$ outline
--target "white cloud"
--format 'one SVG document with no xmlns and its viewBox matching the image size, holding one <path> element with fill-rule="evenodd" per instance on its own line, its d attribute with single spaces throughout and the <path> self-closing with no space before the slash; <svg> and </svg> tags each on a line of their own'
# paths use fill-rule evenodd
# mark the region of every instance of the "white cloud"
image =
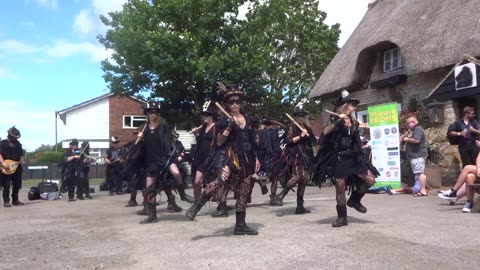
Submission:
<svg viewBox="0 0 480 270">
<path fill-rule="evenodd" d="M 18 79 L 18 77 L 5 68 L 0 66 L 0 78 L 1 80 L 10 79 Z"/>
<path fill-rule="evenodd" d="M 75 32 L 79 33 L 84 37 L 95 33 L 97 29 L 95 18 L 93 17 L 88 9 L 82 9 L 78 15 L 76 16 L 73 27 Z"/>
<path fill-rule="evenodd" d="M 18 100 L 0 100 L 0 115 L 8 115 L 13 111 L 15 111 L 15 117 L 4 117 L 0 118 L 0 137 L 5 138 L 6 136 L 6 132 L 11 126 L 15 125 L 21 132 L 21 142 L 24 146 L 24 148 L 33 151 L 41 145 L 44 144 L 48 144 L 53 145 L 55 142 L 55 114 L 54 110 L 40 109 L 36 109 L 37 107 Z M 64 132 L 59 128 L 59 139 Z M 17 108 L 23 108 L 20 110 Z"/>
<path fill-rule="evenodd" d="M 56 10 L 57 8 L 58 10 L 58 0 L 33 0 L 34 2 L 40 6 Z M 25 1 L 27 2 L 27 3 L 31 1 L 29 0 Z"/>
<path fill-rule="evenodd" d="M 118 11 L 122 9 L 123 4 L 127 2 L 127 0 L 91 0 L 91 4 L 87 7 L 81 10 L 76 16 L 74 21 L 73 28 L 74 32 L 79 34 L 83 38 L 87 38 L 91 39 L 95 38 L 99 34 L 104 34 L 108 28 L 100 21 L 100 15 L 106 15 L 110 12 L 114 11 Z"/>
<path fill-rule="evenodd" d="M 59 58 L 63 58 L 68 57 L 74 55 L 82 54 L 86 54 L 90 56 L 93 61 L 100 61 L 110 57 L 111 51 L 106 49 L 101 45 L 94 44 L 90 42 L 86 42 L 74 43 L 67 41 L 63 40 L 59 40 L 51 47 L 46 50 L 47 54 L 53 57 Z"/>
<path fill-rule="evenodd" d="M 5 54 L 30 54 L 36 51 L 38 49 L 26 43 L 25 42 L 13 39 L 8 39 L 10 40 L 6 40 L 0 41 L 0 52 L 1 52 Z"/>
<path fill-rule="evenodd" d="M 116 11 L 118 11 L 122 9 L 123 4 L 127 2 L 127 0 L 111 0 L 107 1 L 103 0 L 92 0 L 92 5 L 94 9 L 96 14 L 101 14 L 105 15 L 109 12 Z"/>
<path fill-rule="evenodd" d="M 330 25 L 340 23 L 340 28 L 342 32 L 340 36 L 338 44 L 340 47 L 344 44 L 361 20 L 365 14 L 368 8 L 368 4 L 372 1 L 370 0 L 320 0 L 319 9 L 327 13 L 327 17 L 325 22 Z"/>
</svg>

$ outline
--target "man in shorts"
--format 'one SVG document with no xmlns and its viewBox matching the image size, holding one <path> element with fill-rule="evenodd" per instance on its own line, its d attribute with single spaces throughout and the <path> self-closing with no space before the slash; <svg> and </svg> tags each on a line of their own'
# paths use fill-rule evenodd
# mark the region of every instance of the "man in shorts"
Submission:
<svg viewBox="0 0 480 270">
<path fill-rule="evenodd" d="M 415 183 L 413 187 L 404 187 L 400 189 L 396 190 L 391 190 L 390 194 L 405 193 L 412 193 L 416 196 L 428 196 L 427 187 L 426 175 L 424 174 L 425 166 L 426 159 L 428 154 L 426 145 L 426 141 L 424 129 L 420 126 L 418 120 L 412 116 L 407 119 L 408 128 L 412 131 L 409 135 L 401 137 L 401 141 L 406 144 L 406 150 L 407 158 L 411 165 L 412 170 L 415 176 Z"/>
</svg>

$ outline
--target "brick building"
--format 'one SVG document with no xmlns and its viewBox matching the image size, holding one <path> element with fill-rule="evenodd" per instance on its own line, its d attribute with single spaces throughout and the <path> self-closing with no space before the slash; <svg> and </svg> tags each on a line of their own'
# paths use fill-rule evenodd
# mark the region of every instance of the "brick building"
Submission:
<svg viewBox="0 0 480 270">
<path fill-rule="evenodd" d="M 143 113 L 143 109 L 144 101 L 134 97 L 116 95 L 109 93 L 59 111 L 58 115 L 66 127 L 66 139 L 62 141 L 63 148 L 68 148 L 71 139 L 76 137 L 80 142 L 85 141 L 90 141 L 91 155 L 94 157 L 100 157 L 104 155 L 110 144 L 109 141 L 112 136 L 118 136 L 123 144 L 133 139 L 132 130 L 140 126 L 146 122 L 146 117 Z"/>
</svg>

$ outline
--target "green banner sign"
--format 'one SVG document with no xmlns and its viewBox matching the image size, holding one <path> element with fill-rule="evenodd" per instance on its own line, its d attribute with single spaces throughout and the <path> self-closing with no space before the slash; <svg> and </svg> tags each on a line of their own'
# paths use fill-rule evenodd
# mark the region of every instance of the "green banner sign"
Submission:
<svg viewBox="0 0 480 270">
<path fill-rule="evenodd" d="M 398 124 L 398 103 L 390 103 L 376 106 L 368 107 L 369 121 L 369 126 L 372 127 L 382 126 L 387 125 Z"/>
</svg>

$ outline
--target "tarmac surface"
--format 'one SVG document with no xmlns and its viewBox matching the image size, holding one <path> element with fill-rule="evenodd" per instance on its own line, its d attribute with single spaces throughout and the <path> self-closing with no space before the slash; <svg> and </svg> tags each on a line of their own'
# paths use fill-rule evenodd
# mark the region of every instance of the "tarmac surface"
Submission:
<svg viewBox="0 0 480 270">
<path fill-rule="evenodd" d="M 463 201 L 451 206 L 432 193 L 427 197 L 416 197 L 405 195 L 368 194 L 362 202 L 369 208 L 365 215 L 348 208 L 349 227 L 332 228 L 331 223 L 336 219 L 334 188 L 308 187 L 304 205 L 313 213 L 295 216 L 295 194 L 291 192 L 286 198 L 284 207 L 272 207 L 268 205 L 269 196 L 262 196 L 256 186 L 252 203 L 247 210 L 247 224 L 259 231 L 259 236 L 232 236 L 235 214 L 231 210 L 228 218 L 213 218 L 209 215 L 215 210 L 216 204 L 211 202 L 200 212 L 195 221 L 189 221 L 182 213 L 166 213 L 165 195 L 157 209 L 160 221 L 156 224 L 138 225 L 142 218 L 134 213 L 142 207 L 126 208 L 127 195 L 109 197 L 106 192 L 93 193 L 94 199 L 69 203 L 64 199 L 56 201 L 26 201 L 27 188 L 22 189 L 21 198 L 25 198 L 26 205 L 8 208 L 0 207 L 0 269 L 30 270 L 83 269 L 439 269 L 480 269 L 480 214 L 465 214 L 461 212 Z M 184 209 L 188 208 L 187 202 L 178 202 Z M 229 205 L 234 205 L 234 200 L 229 200 Z"/>
</svg>

